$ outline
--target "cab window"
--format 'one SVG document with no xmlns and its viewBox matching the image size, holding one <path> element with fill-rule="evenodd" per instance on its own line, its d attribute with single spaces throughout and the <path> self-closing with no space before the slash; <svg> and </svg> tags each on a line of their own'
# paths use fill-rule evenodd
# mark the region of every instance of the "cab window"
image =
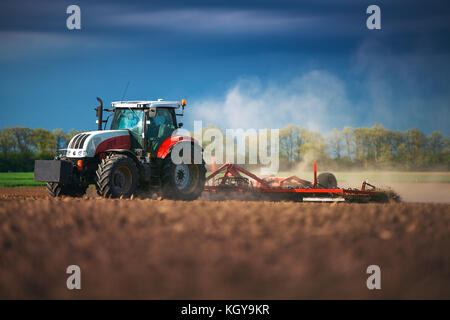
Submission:
<svg viewBox="0 0 450 320">
<path fill-rule="evenodd" d="M 159 141 L 171 135 L 174 130 L 176 129 L 172 113 L 169 109 L 162 108 L 158 108 L 156 114 L 155 118 L 150 118 L 150 125 L 148 125 L 147 135 L 151 139 L 155 139 Z"/>
</svg>

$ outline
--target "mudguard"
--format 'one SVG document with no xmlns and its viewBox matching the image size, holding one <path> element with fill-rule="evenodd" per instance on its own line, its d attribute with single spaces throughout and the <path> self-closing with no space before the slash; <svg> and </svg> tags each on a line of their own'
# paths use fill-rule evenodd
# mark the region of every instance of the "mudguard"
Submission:
<svg viewBox="0 0 450 320">
<path fill-rule="evenodd" d="M 160 146 L 157 153 L 157 158 L 162 158 L 162 159 L 166 158 L 168 154 L 174 150 L 179 153 L 183 148 L 189 148 L 185 150 L 192 150 L 196 158 L 195 161 L 200 163 L 201 165 L 202 161 L 202 157 L 201 157 L 203 149 L 202 148 L 195 139 L 185 136 L 173 136 L 175 137 L 170 137 L 163 141 Z"/>
</svg>

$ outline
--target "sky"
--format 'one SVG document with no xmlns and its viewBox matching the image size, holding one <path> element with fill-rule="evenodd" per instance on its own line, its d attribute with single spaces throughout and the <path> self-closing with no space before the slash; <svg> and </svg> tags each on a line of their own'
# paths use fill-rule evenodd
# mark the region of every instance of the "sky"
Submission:
<svg viewBox="0 0 450 320">
<path fill-rule="evenodd" d="M 17 126 L 87 130 L 96 130 L 94 109 L 97 95 L 108 105 L 111 101 L 122 100 L 126 86 L 125 100 L 150 100 L 160 98 L 171 100 L 187 99 L 186 115 L 182 121 L 187 129 L 192 129 L 194 120 L 215 124 L 223 128 L 279 128 L 293 124 L 326 133 L 334 128 L 370 126 L 379 123 L 392 130 L 404 130 L 415 127 L 428 134 L 436 130 L 450 136 L 450 5 L 443 1 L 367 1 L 363 0 L 249 1 L 129 1 L 1 0 L 0 5 L 0 127 Z M 381 30 L 370 30 L 366 27 L 367 7 L 374 4 L 381 8 Z M 67 7 L 74 4 L 81 8 L 81 30 L 69 30 L 66 25 Z"/>
</svg>

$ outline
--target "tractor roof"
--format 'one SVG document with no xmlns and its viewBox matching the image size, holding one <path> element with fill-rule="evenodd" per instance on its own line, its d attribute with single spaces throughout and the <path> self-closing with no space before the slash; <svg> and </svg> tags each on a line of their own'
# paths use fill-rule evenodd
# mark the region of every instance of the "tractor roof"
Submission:
<svg viewBox="0 0 450 320">
<path fill-rule="evenodd" d="M 119 101 L 113 102 L 112 101 L 111 106 L 117 108 L 143 108 L 158 107 L 175 108 L 179 108 L 181 104 L 177 101 L 166 101 L 162 99 L 159 99 L 155 101 Z"/>
</svg>

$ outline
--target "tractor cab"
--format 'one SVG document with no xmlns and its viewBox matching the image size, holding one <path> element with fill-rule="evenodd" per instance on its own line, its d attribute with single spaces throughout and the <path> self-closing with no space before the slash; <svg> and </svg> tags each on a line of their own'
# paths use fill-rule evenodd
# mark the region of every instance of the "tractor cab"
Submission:
<svg viewBox="0 0 450 320">
<path fill-rule="evenodd" d="M 113 102 L 111 107 L 114 107 L 114 114 L 110 130 L 117 130 L 124 129 L 129 130 L 131 137 L 131 149 L 141 149 L 153 155 L 160 145 L 166 138 L 170 137 L 175 130 L 182 125 L 177 125 L 175 109 L 182 107 L 184 109 L 185 102 L 183 99 L 181 103 L 174 101 L 165 101 L 161 99 L 155 101 L 127 101 Z"/>
</svg>

